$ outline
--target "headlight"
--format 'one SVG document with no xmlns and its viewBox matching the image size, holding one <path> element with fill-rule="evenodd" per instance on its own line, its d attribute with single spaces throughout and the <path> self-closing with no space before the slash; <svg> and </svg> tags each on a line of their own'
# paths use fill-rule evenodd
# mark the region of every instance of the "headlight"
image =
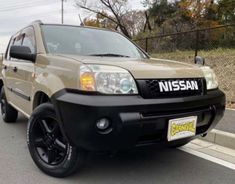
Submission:
<svg viewBox="0 0 235 184">
<path fill-rule="evenodd" d="M 204 74 L 206 80 L 207 86 L 207 90 L 215 89 L 218 88 L 218 83 L 217 78 L 213 70 L 209 67 L 206 67 L 205 66 L 201 67 L 201 68 Z"/>
<path fill-rule="evenodd" d="M 137 89 L 136 84 L 131 74 L 127 71 L 121 68 L 112 66 L 100 65 L 84 65 L 80 67 L 80 90 L 87 91 L 95 91 L 106 94 L 138 94 L 138 90 Z"/>
</svg>

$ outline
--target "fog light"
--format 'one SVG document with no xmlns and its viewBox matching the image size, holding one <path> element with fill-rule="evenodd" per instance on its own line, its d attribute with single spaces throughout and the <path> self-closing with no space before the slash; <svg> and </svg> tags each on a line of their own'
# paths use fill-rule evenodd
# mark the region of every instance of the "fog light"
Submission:
<svg viewBox="0 0 235 184">
<path fill-rule="evenodd" d="M 105 118 L 98 120 L 96 124 L 96 125 L 99 130 L 105 130 L 109 128 L 110 124 L 109 120 Z"/>
</svg>

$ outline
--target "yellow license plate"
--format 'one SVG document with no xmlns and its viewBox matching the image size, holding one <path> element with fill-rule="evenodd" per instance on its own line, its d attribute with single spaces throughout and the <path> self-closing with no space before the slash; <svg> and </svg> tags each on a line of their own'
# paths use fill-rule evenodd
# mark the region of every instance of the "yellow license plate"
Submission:
<svg viewBox="0 0 235 184">
<path fill-rule="evenodd" d="M 168 141 L 172 141 L 189 137 L 195 136 L 196 134 L 196 128 L 197 120 L 197 116 L 190 116 L 192 117 L 188 117 L 182 118 L 169 120 L 168 129 L 168 133 L 167 137 Z"/>
</svg>

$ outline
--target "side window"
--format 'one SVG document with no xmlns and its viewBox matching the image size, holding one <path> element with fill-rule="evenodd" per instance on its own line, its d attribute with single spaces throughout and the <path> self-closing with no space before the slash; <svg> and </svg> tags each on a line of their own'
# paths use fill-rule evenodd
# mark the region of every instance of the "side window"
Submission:
<svg viewBox="0 0 235 184">
<path fill-rule="evenodd" d="M 11 60 L 10 55 L 10 47 L 13 45 L 21 45 L 23 40 L 23 38 L 21 34 L 17 34 L 17 35 L 12 37 L 9 44 L 7 49 L 6 58 L 7 60 Z"/>
<path fill-rule="evenodd" d="M 31 27 L 27 27 L 29 28 L 24 29 L 22 33 L 23 37 L 23 40 L 22 45 L 25 46 L 29 47 L 31 51 L 31 53 L 36 53 L 35 41 L 35 37 L 33 28 Z"/>
<path fill-rule="evenodd" d="M 19 33 L 11 38 L 11 40 L 7 49 L 7 51 L 6 56 L 5 56 L 7 60 L 15 60 L 17 59 L 10 58 L 10 47 L 13 45 L 21 45 L 26 46 L 30 48 L 32 53 L 34 53 L 36 52 L 35 41 L 34 31 L 32 27 L 28 27 L 26 28 L 20 33 Z"/>
<path fill-rule="evenodd" d="M 10 56 L 10 47 L 13 45 L 22 45 L 23 38 L 22 34 L 19 34 L 13 37 L 12 38 L 9 45 L 7 52 L 7 60 L 17 60 L 12 58 Z"/>
<path fill-rule="evenodd" d="M 8 45 L 6 54 L 5 55 L 5 59 L 10 60 L 10 48 L 13 44 L 14 40 L 14 38 L 12 37 Z"/>
<path fill-rule="evenodd" d="M 15 37 L 13 45 L 22 45 L 23 37 L 21 34 L 19 35 L 16 37 Z"/>
</svg>

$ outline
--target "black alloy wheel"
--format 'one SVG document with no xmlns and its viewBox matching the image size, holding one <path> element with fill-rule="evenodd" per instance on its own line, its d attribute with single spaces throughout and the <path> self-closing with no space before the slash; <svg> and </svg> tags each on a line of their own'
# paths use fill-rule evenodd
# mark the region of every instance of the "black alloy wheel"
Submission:
<svg viewBox="0 0 235 184">
<path fill-rule="evenodd" d="M 51 176 L 60 178 L 69 176 L 74 173 L 82 166 L 87 154 L 85 150 L 72 145 L 70 143 L 64 135 L 60 126 L 60 123 L 55 112 L 53 105 L 49 103 L 45 103 L 38 106 L 33 112 L 29 120 L 27 130 L 27 141 L 29 150 L 32 158 L 36 165 L 45 173 Z"/>
<path fill-rule="evenodd" d="M 42 117 L 44 118 L 39 118 L 35 121 L 37 121 L 32 129 L 33 145 L 34 148 L 38 155 L 45 163 L 54 166 L 52 165 L 57 165 L 64 161 L 66 154 L 68 150 L 68 143 L 63 136 L 60 130 L 57 120 L 52 117 Z"/>
</svg>

